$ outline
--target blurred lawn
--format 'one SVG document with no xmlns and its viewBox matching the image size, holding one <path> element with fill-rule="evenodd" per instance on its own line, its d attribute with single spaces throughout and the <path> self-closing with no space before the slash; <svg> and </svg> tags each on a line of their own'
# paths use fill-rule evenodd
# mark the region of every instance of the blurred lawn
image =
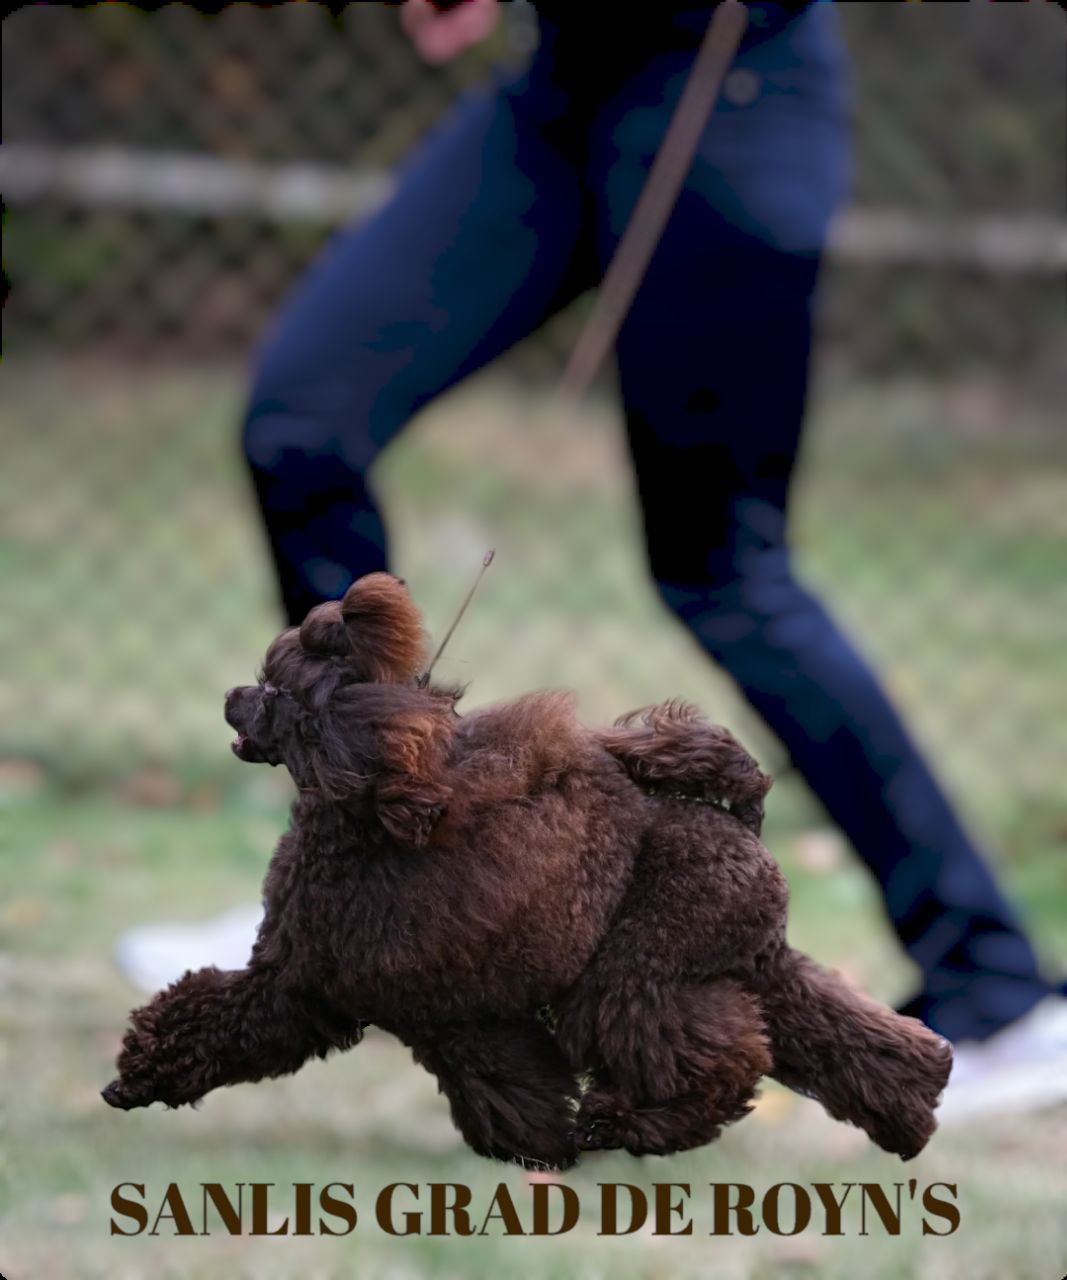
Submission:
<svg viewBox="0 0 1067 1280">
<path fill-rule="evenodd" d="M 281 1277 L 624 1277 L 818 1277 L 822 1280 L 1054 1280 L 1067 1264 L 1067 1109 L 940 1134 L 922 1157 L 906 1166 L 870 1146 L 860 1132 L 828 1121 L 815 1106 L 770 1084 L 756 1113 L 703 1152 L 662 1160 L 609 1155 L 588 1159 L 565 1179 L 582 1195 L 585 1225 L 559 1240 L 387 1238 L 372 1221 L 372 1197 L 389 1181 L 458 1181 L 470 1184 L 483 1211 L 497 1182 L 506 1181 L 529 1222 L 519 1171 L 474 1158 L 461 1147 L 431 1080 L 394 1041 L 373 1031 L 351 1054 L 309 1066 L 292 1079 L 220 1091 L 196 1111 L 115 1113 L 100 1101 L 128 1009 L 141 1000 L 110 965 L 110 947 L 120 929 L 152 919 L 195 919 L 254 900 L 267 857 L 284 821 L 285 787 L 280 775 L 247 767 L 225 794 L 202 792 L 179 808 L 145 808 L 102 793 L 72 799 L 25 774 L 6 776 L 3 860 L 10 889 L 0 915 L 5 947 L 12 950 L 4 1009 L 7 1180 L 0 1247 L 0 1270 L 11 1280 L 35 1277 L 212 1280 Z M 122 1180 L 146 1183 L 150 1200 L 176 1181 L 194 1202 L 199 1182 L 325 1182 L 354 1182 L 361 1219 L 356 1234 L 342 1239 L 183 1238 L 109 1238 L 109 1191 Z M 907 1218 L 901 1236 L 860 1235 L 856 1215 L 845 1214 L 846 1238 L 823 1238 L 812 1227 L 796 1237 L 714 1238 L 700 1188 L 712 1181 L 744 1182 L 763 1189 L 779 1181 L 892 1182 L 957 1182 L 962 1223 L 955 1236 L 923 1239 L 918 1218 Z M 774 813 L 767 838 L 787 868 L 794 891 L 792 939 L 888 1000 L 907 992 L 911 979 L 889 936 L 867 878 L 824 831 L 802 831 L 781 819 L 789 804 Z M 689 1238 L 596 1238 L 596 1182 L 691 1182 L 696 1232 Z M 1067 899 L 1044 859 L 1012 864 L 1008 883 L 1051 947 L 1067 916 Z"/>
<path fill-rule="evenodd" d="M 16 465 L 0 470 L 0 567 L 6 590 L 0 625 L 0 856 L 3 866 L 4 1028 L 7 1174 L 0 1265 L 5 1276 L 135 1277 L 573 1275 L 1040 1280 L 1067 1267 L 1067 1110 L 942 1136 L 907 1168 L 805 1102 L 772 1087 L 759 1111 L 710 1150 L 664 1162 L 602 1156 L 567 1176 L 591 1207 L 597 1181 L 779 1182 L 958 1181 L 963 1224 L 948 1240 L 919 1235 L 725 1239 L 693 1238 L 602 1240 L 585 1228 L 559 1240 L 389 1240 L 364 1218 L 356 1235 L 339 1240 L 109 1239 L 108 1192 L 120 1180 L 193 1188 L 201 1181 L 354 1181 L 362 1208 L 387 1181 L 459 1180 L 475 1186 L 477 1204 L 499 1180 L 521 1190 L 521 1176 L 462 1151 L 432 1084 L 391 1041 L 373 1034 L 351 1054 L 283 1081 L 219 1093 L 198 1112 L 114 1114 L 99 1100 L 134 993 L 111 967 L 110 947 L 120 929 L 154 919 L 197 919 L 254 899 L 288 802 L 283 778 L 234 761 L 221 715 L 221 691 L 249 678 L 278 623 L 271 585 L 235 449 L 240 376 L 25 364 L 8 376 L 0 426 Z M 1067 463 L 1062 438 L 1020 417 L 990 423 L 958 387 L 904 383 L 824 387 L 817 398 L 794 515 L 801 567 L 869 652 L 997 859 L 1048 960 L 1067 967 L 1067 799 L 1063 787 L 1067 633 Z M 641 703 L 681 693 L 736 729 L 776 771 L 779 750 L 657 603 L 641 568 L 639 527 L 615 411 L 597 400 L 572 421 L 509 382 L 487 377 L 440 402 L 385 455 L 375 476 L 394 532 L 395 560 L 440 636 L 489 544 L 498 558 L 439 673 L 471 682 L 470 705 L 549 683 L 577 688 L 585 718 L 600 722 Z M 911 982 L 865 874 L 831 834 L 800 781 L 787 773 L 772 791 L 767 836 L 794 884 L 793 940 L 890 1001 L 907 995 Z"/>
</svg>

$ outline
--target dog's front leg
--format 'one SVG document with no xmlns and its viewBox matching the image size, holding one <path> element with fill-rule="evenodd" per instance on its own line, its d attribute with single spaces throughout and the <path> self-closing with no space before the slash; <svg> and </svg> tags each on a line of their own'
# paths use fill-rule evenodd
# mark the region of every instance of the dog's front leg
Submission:
<svg viewBox="0 0 1067 1280">
<path fill-rule="evenodd" d="M 362 1037 L 359 1021 L 338 1022 L 336 1012 L 325 1010 L 306 994 L 300 995 L 286 985 L 284 975 L 274 967 L 253 963 L 246 969 L 225 972 L 213 967 L 190 972 L 134 1012 L 117 1061 L 119 1075 L 101 1094 L 111 1106 L 129 1110 L 160 1100 L 173 1107 L 194 1102 L 220 1086 L 294 1073 L 312 1055 L 324 1057 L 331 1048 L 347 1048 Z"/>
</svg>

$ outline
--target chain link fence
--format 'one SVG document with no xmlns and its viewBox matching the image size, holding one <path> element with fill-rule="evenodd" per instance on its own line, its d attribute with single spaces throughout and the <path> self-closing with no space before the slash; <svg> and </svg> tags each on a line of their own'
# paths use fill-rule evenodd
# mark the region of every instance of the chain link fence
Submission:
<svg viewBox="0 0 1067 1280">
<path fill-rule="evenodd" d="M 221 691 L 248 679 L 281 618 L 237 443 L 249 353 L 276 304 L 330 231 L 388 198 L 391 168 L 461 91 L 482 82 L 492 62 L 519 63 L 537 38 L 533 9 L 514 3 L 489 44 L 441 70 L 420 65 L 401 33 L 393 6 L 231 5 L 209 18 L 186 6 L 25 6 L 3 25 L 9 366 L 1 407 L 6 460 L 0 476 L 5 605 L 0 614 L 0 751 L 74 778 L 137 768 L 230 770 Z M 837 228 L 822 291 L 819 366 L 793 524 L 800 565 L 872 657 L 958 796 L 1005 832 L 1021 811 L 1054 812 L 1064 796 L 1067 624 L 1067 442 L 1056 421 L 1064 396 L 1063 70 L 1055 5 L 841 5 L 855 91 L 855 200 Z M 577 422 L 552 411 L 546 394 L 588 305 L 585 299 L 492 368 L 423 412 L 378 464 L 374 477 L 392 528 L 397 563 L 440 636 L 488 545 L 499 558 L 440 671 L 472 684 L 472 703 L 551 683 L 577 688 L 586 717 L 601 720 L 652 699 L 684 694 L 736 729 L 775 767 L 780 751 L 656 601 L 645 574 L 634 494 L 609 375 Z"/>
</svg>

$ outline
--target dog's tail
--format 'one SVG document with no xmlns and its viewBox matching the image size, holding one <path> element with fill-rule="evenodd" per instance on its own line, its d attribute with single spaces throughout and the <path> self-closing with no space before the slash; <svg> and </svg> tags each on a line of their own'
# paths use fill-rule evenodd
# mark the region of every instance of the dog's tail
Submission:
<svg viewBox="0 0 1067 1280">
<path fill-rule="evenodd" d="M 825 969 L 801 953 L 784 946 L 758 964 L 755 990 L 761 1000 L 775 1064 L 770 1074 L 784 1085 L 819 1101 L 832 1117 L 855 1124 L 882 1148 L 909 1160 L 921 1151 L 938 1125 L 933 1114 L 952 1067 L 952 1046 L 917 1020 L 898 1014 L 848 986 L 840 976 Z"/>
<path fill-rule="evenodd" d="M 595 740 L 615 757 L 639 785 L 718 803 L 727 808 L 758 837 L 761 830 L 764 810 L 763 801 L 772 781 L 728 730 L 707 722 L 694 707 L 677 699 L 629 713 L 617 720 L 613 728 L 595 731 Z"/>
</svg>

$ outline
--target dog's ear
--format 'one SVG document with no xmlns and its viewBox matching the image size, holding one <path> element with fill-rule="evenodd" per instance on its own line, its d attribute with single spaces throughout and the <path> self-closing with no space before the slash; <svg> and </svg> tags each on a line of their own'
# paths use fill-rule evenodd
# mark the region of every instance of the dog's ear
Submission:
<svg viewBox="0 0 1067 1280">
<path fill-rule="evenodd" d="M 348 660 L 356 668 L 360 680 L 399 683 L 412 679 L 418 674 L 425 658 L 427 643 L 420 614 L 403 583 L 388 573 L 373 573 L 360 579 L 349 588 L 341 603 L 341 614 L 348 641 Z"/>
<path fill-rule="evenodd" d="M 447 810 L 451 789 L 437 780 L 393 775 L 379 782 L 377 790 L 377 808 L 379 819 L 391 836 L 403 844 L 422 849 L 429 842 L 436 826 Z"/>
<path fill-rule="evenodd" d="M 419 849 L 428 843 L 438 822 L 446 811 L 452 792 L 444 778 L 446 732 L 439 718 L 428 715 L 407 720 L 384 729 L 377 744 L 381 768 L 376 787 L 376 806 L 379 819 L 387 831 L 400 842 Z"/>
</svg>

